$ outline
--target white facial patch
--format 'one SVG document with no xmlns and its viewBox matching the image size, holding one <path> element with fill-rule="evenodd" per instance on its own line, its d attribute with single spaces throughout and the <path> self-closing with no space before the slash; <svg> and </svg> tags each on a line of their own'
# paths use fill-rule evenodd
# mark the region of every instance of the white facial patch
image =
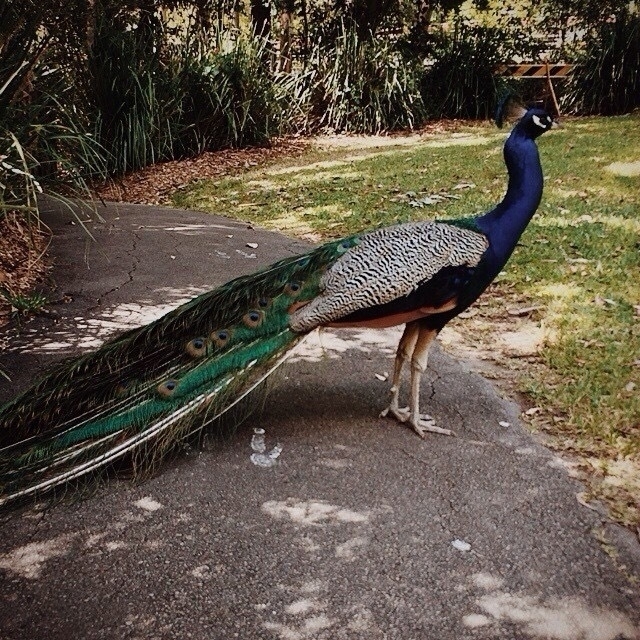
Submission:
<svg viewBox="0 0 640 640">
<path fill-rule="evenodd" d="M 533 122 L 538 126 L 544 129 L 548 128 L 548 123 L 543 122 L 541 118 L 534 114 L 532 117 Z"/>
</svg>

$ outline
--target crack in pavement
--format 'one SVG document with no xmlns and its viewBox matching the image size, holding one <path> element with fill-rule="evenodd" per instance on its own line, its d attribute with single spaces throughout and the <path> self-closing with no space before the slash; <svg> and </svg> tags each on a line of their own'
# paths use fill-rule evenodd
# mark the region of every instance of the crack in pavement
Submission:
<svg viewBox="0 0 640 640">
<path fill-rule="evenodd" d="M 87 312 L 92 312 L 103 306 L 103 301 L 113 293 L 120 290 L 125 286 L 133 282 L 136 271 L 141 261 L 139 257 L 136 254 L 141 238 L 135 230 L 131 230 L 132 239 L 131 248 L 125 251 L 126 255 L 134 261 L 131 267 L 127 272 L 127 280 L 113 287 L 97 298 L 96 304 L 88 308 Z"/>
</svg>

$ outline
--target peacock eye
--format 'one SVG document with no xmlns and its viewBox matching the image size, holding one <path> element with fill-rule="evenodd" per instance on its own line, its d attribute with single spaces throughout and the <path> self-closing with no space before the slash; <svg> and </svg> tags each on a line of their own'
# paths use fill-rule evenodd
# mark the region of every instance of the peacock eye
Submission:
<svg viewBox="0 0 640 640">
<path fill-rule="evenodd" d="M 218 347 L 223 347 L 228 343 L 231 338 L 231 331 L 226 329 L 215 331 L 211 334 L 211 339 L 214 344 Z"/>
<path fill-rule="evenodd" d="M 176 389 L 178 385 L 177 381 L 172 379 L 168 379 L 159 385 L 158 384 L 157 391 L 161 396 L 165 397 L 169 397 L 173 394 Z"/>
<path fill-rule="evenodd" d="M 206 352 L 206 339 L 202 337 L 199 337 L 194 339 L 187 343 L 186 348 L 187 353 L 192 356 L 195 357 L 202 355 Z"/>
<path fill-rule="evenodd" d="M 130 380 L 123 380 L 118 383 L 116 387 L 116 394 L 120 396 L 128 394 L 132 390 L 133 386 L 133 382 Z"/>
<path fill-rule="evenodd" d="M 291 296 L 295 296 L 299 294 L 302 288 L 301 284 L 297 282 L 288 282 L 284 289 L 285 293 Z"/>
<path fill-rule="evenodd" d="M 252 310 L 243 315 L 243 321 L 245 325 L 251 328 L 254 328 L 258 326 L 262 323 L 264 316 L 264 312 L 256 310 Z"/>
</svg>

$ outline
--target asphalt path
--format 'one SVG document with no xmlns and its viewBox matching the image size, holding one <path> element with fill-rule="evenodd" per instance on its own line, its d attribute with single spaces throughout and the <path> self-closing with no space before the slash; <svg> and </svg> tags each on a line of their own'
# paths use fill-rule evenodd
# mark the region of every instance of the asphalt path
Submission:
<svg viewBox="0 0 640 640">
<path fill-rule="evenodd" d="M 388 380 L 399 329 L 381 331 L 333 330 L 311 337 L 275 377 L 269 391 L 250 400 L 245 419 L 230 436 L 209 439 L 163 467 L 155 477 L 139 483 L 114 479 L 86 497 L 4 516 L 0 524 L 0 636 L 3 640 L 108 639 L 373 639 L 432 640 L 496 639 L 618 640 L 639 638 L 638 544 L 634 537 L 577 502 L 582 487 L 570 477 L 563 462 L 527 432 L 519 421 L 520 409 L 467 365 L 436 349 L 424 381 L 423 396 L 438 424 L 455 430 L 457 437 L 430 435 L 423 441 L 405 427 L 377 416 L 388 398 Z M 63 213 L 53 210 L 44 217 L 55 233 L 52 248 L 56 263 L 51 312 L 2 331 L 6 346 L 1 365 L 13 382 L 0 381 L 0 401 L 26 387 L 50 362 L 93 348 L 114 332 L 149 321 L 200 292 L 280 258 L 307 250 L 308 244 L 220 217 L 188 211 L 131 205 L 109 205 L 99 211 L 105 220 L 87 222 L 95 243 Z M 278 444 L 283 448 L 274 466 L 262 467 L 251 461 L 253 429 L 264 428 L 268 453 Z"/>
</svg>

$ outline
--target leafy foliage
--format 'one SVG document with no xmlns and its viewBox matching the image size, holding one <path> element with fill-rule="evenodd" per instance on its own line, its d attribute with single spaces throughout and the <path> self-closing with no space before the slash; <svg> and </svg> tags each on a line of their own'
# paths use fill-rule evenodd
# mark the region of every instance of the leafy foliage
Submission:
<svg viewBox="0 0 640 640">
<path fill-rule="evenodd" d="M 308 133 L 319 130 L 370 132 L 416 127 L 429 117 L 484 118 L 492 114 L 496 93 L 505 81 L 494 76 L 495 65 L 509 61 L 515 54 L 532 60 L 538 52 L 509 7 L 502 8 L 497 28 L 463 19 L 458 0 L 441 0 L 417 5 L 404 0 L 380 3 L 319 0 L 301 5 L 291 2 L 276 3 L 277 12 L 289 12 L 293 39 L 286 46 L 292 53 L 293 71 L 276 72 L 278 51 L 272 36 L 279 33 L 274 21 L 268 37 L 244 38 L 240 13 L 254 6 L 228 2 L 135 0 L 125 3 L 107 0 L 97 3 L 9 0 L 0 7 L 0 150 L 2 157 L 0 208 L 23 207 L 26 214 L 36 210 L 39 190 L 64 181 L 66 188 L 85 189 L 85 181 L 132 170 L 161 160 L 192 156 L 205 150 L 266 143 L 280 131 Z M 553 31 L 571 15 L 588 34 L 580 66 L 564 103 L 583 113 L 621 113 L 638 106 L 639 18 L 623 0 L 561 2 L 544 0 L 538 13 L 549 18 L 538 23 Z M 487 3 L 475 1 L 478 11 Z"/>
<path fill-rule="evenodd" d="M 173 42 L 160 53 L 142 48 L 133 30 L 123 31 L 104 26 L 100 31 L 90 64 L 92 85 L 97 115 L 96 136 L 109 153 L 109 173 L 120 173 L 162 160 L 194 155 L 203 151 L 232 146 L 264 143 L 274 134 L 277 123 L 274 113 L 273 85 L 262 64 L 262 50 L 259 41 L 239 40 L 225 50 L 220 47 L 211 52 L 201 38 L 192 36 L 183 41 Z"/>
<path fill-rule="evenodd" d="M 571 84 L 565 99 L 566 104 L 574 111 L 583 114 L 594 114 L 611 115 L 627 113 L 640 106 L 640 15 L 631 13 L 625 8 L 616 15 L 614 20 L 602 22 L 587 35 L 584 49 L 577 58 L 578 67 L 571 78 Z"/>
<path fill-rule="evenodd" d="M 17 314 L 27 315 L 33 313 L 38 313 L 46 306 L 47 302 L 46 296 L 40 292 L 34 292 L 29 294 L 15 293 L 9 291 L 5 289 L 0 288 L 0 295 L 6 299 Z"/>
<path fill-rule="evenodd" d="M 422 95 L 432 117 L 467 118 L 489 118 L 495 108 L 496 95 L 504 90 L 508 81 L 495 75 L 495 69 L 500 63 L 510 59 L 512 51 L 508 49 L 509 35 L 497 28 L 474 26 L 458 20 L 452 34 L 441 32 L 432 46 L 431 55 L 433 62 L 427 70 L 422 80 Z"/>
<path fill-rule="evenodd" d="M 413 62 L 405 60 L 391 44 L 383 40 L 362 39 L 354 29 L 345 28 L 335 41 L 320 40 L 314 47 L 306 68 L 289 78 L 281 78 L 285 96 L 289 94 L 287 101 L 296 111 L 288 110 L 295 128 L 306 132 L 321 129 L 344 132 L 371 133 L 402 128 L 412 128 L 423 121 L 426 113 L 419 90 L 418 66 Z"/>
<path fill-rule="evenodd" d="M 0 121 L 0 213 L 10 210 L 23 212 L 28 219 L 38 220 L 39 213 L 38 198 L 46 190 L 51 196 L 62 198 L 73 195 L 86 197 L 90 194 L 85 180 L 104 176 L 105 166 L 100 148 L 86 130 L 86 123 L 68 98 L 72 91 L 63 70 L 49 65 L 43 51 L 40 60 L 32 66 L 25 62 L 16 65 L 14 56 L 4 56 L 4 69 L 0 71 L 0 79 L 5 78 L 0 87 L 0 107 L 2 114 Z M 26 94 L 25 86 L 34 85 Z"/>
</svg>

